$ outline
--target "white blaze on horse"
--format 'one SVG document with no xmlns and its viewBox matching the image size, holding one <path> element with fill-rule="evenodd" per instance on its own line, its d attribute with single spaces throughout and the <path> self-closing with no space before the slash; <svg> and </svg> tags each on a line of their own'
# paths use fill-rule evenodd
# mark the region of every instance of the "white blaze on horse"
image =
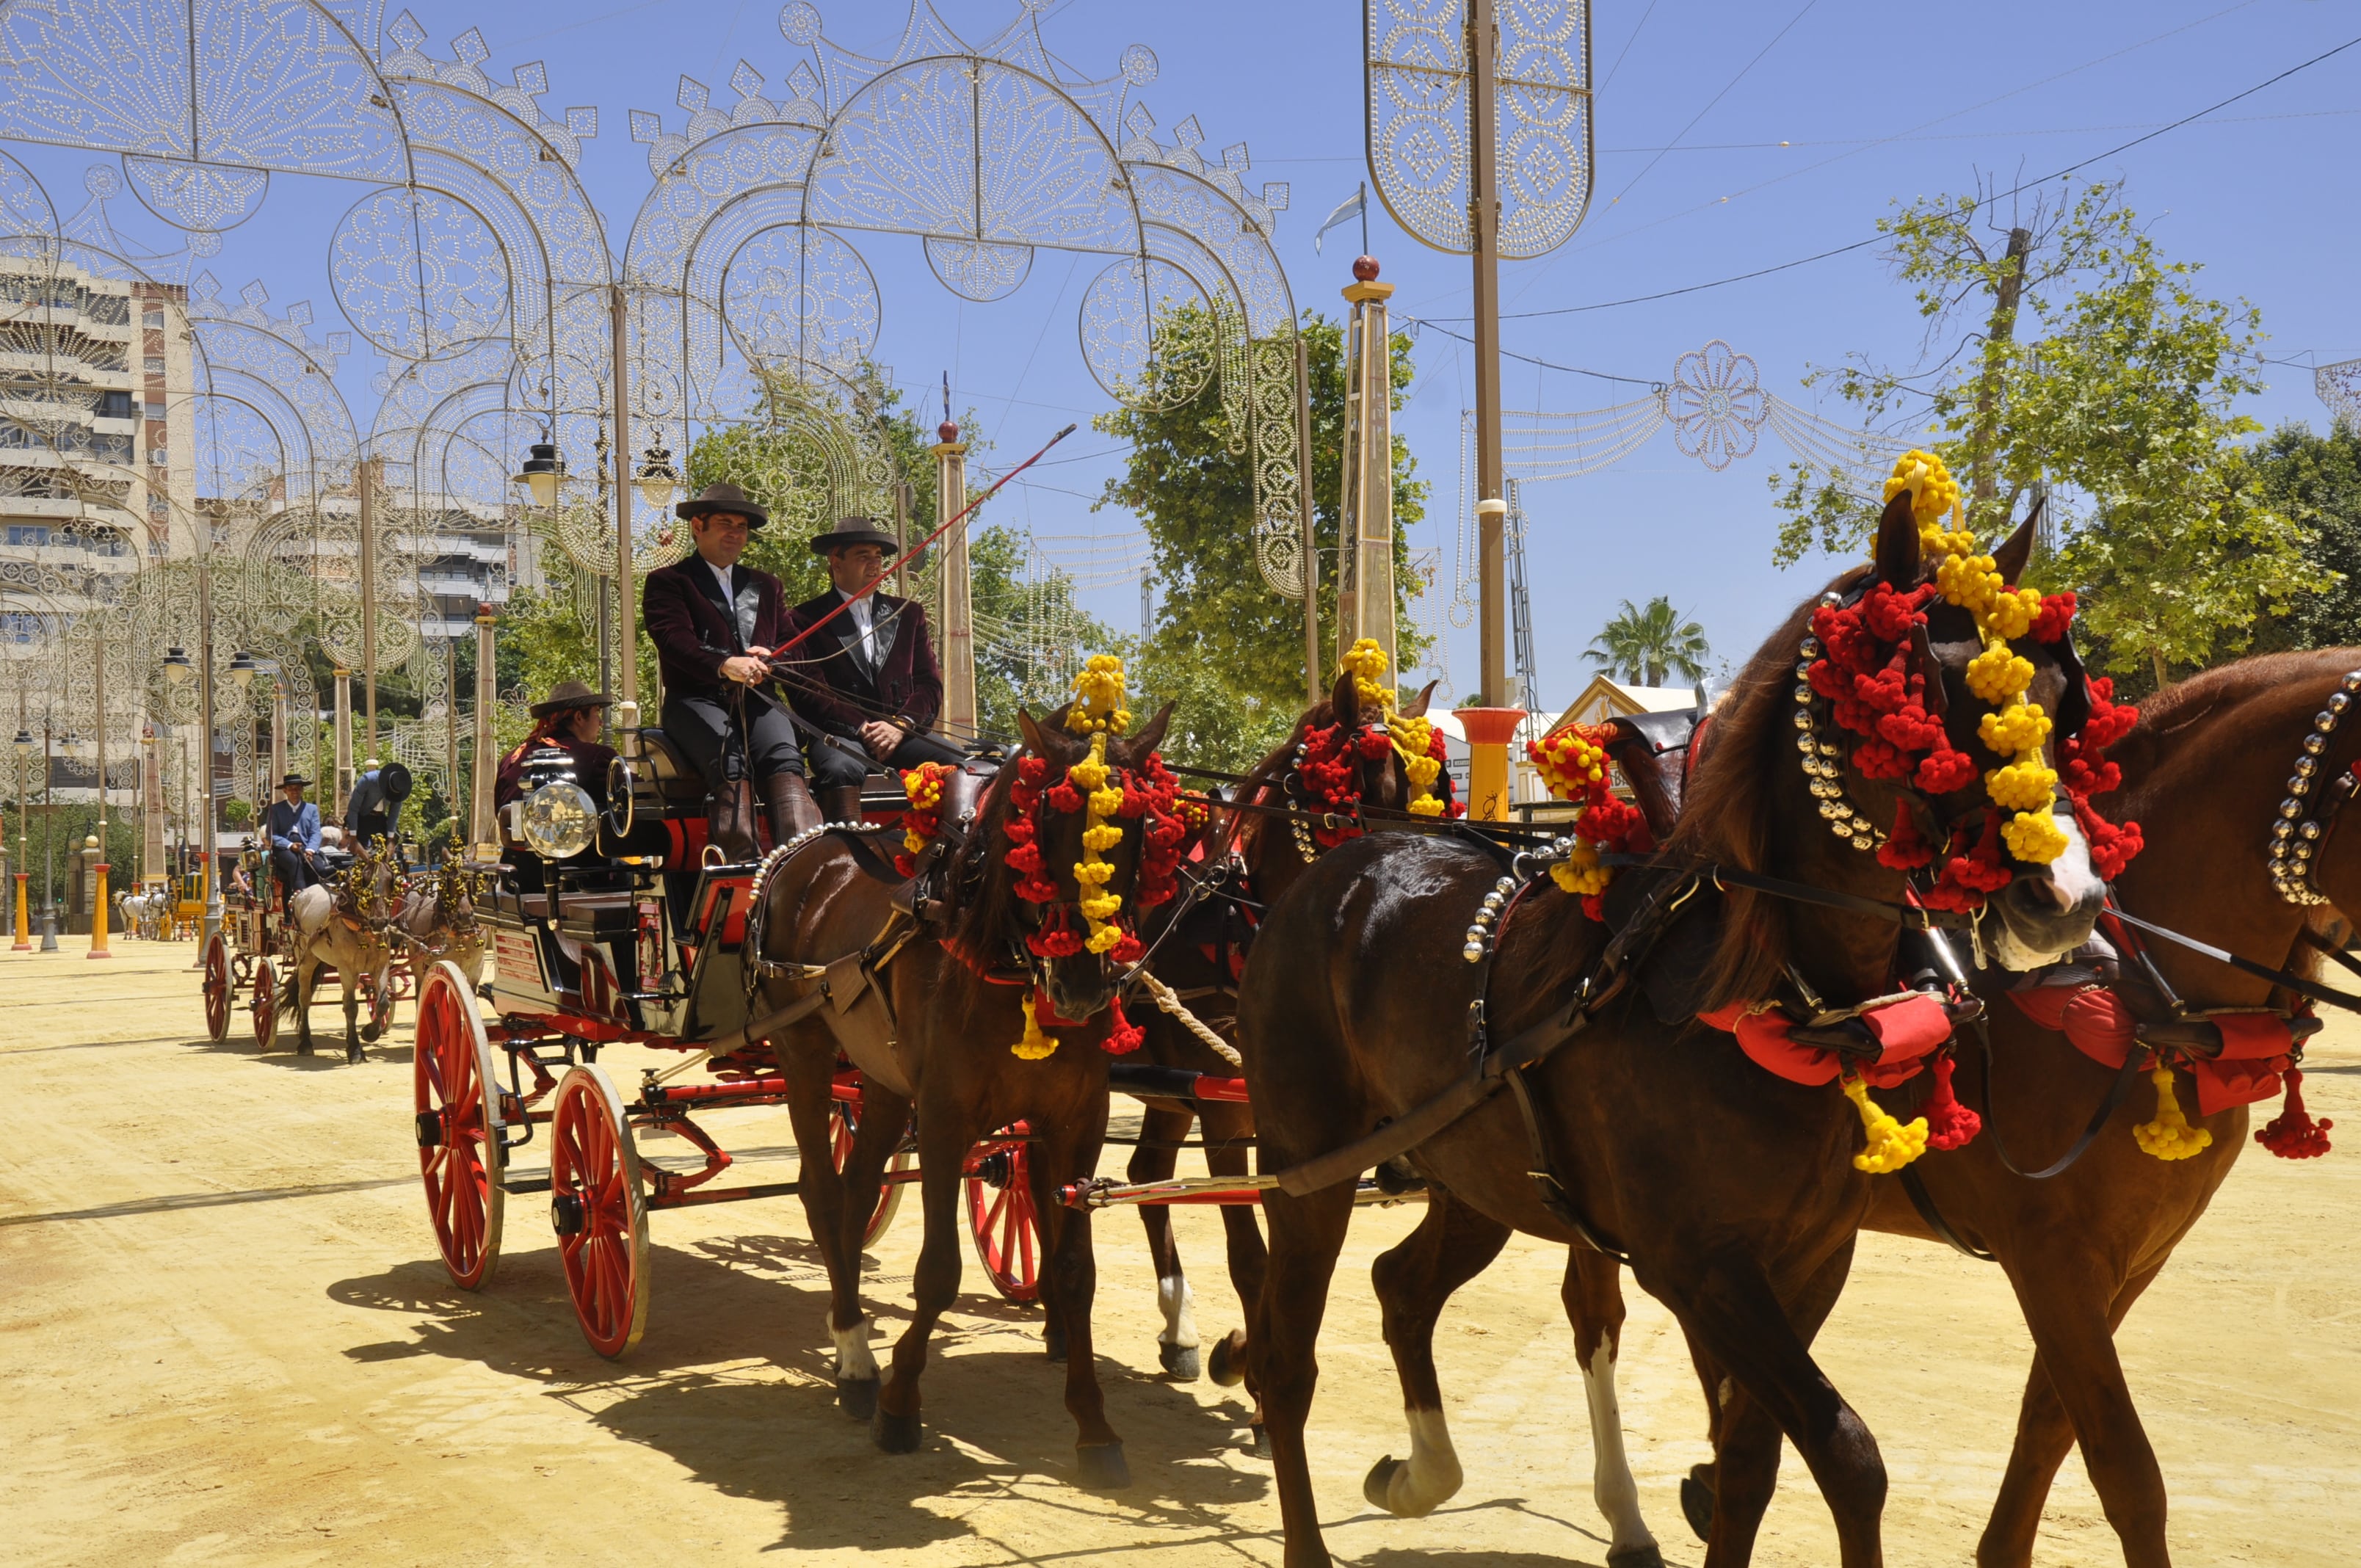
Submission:
<svg viewBox="0 0 2361 1568">
<path fill-rule="evenodd" d="M 374 992 L 391 960 L 391 946 L 386 932 L 399 912 L 392 896 L 394 881 L 390 861 L 363 850 L 335 884 L 318 884 L 297 891 L 288 902 L 294 969 L 285 1003 L 292 1007 L 299 1026 L 298 1054 L 312 1054 L 309 1008 L 321 967 L 332 966 L 341 981 L 348 1064 L 361 1061 L 363 1041 L 374 1042 L 382 1031 L 375 1019 L 363 1027 L 357 1017 L 363 981 Z"/>
</svg>

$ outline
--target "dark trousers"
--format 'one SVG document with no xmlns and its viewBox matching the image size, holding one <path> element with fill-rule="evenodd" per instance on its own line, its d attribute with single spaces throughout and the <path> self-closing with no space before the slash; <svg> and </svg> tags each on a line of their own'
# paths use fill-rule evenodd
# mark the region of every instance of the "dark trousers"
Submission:
<svg viewBox="0 0 2361 1568">
<path fill-rule="evenodd" d="M 319 883 L 321 879 L 308 860 L 297 850 L 275 847 L 270 852 L 274 872 L 285 896 Z"/>
<path fill-rule="evenodd" d="M 743 706 L 744 722 L 742 732 L 731 706 L 714 696 L 673 695 L 664 703 L 661 713 L 664 732 L 698 771 L 711 794 L 721 795 L 730 780 L 743 777 L 758 781 L 779 773 L 804 774 L 806 769 L 791 719 L 774 704 L 748 694 Z"/>
<path fill-rule="evenodd" d="M 936 738 L 923 734 L 908 733 L 887 760 L 873 762 L 860 741 L 847 739 L 841 745 L 816 745 L 813 755 L 814 783 L 818 788 L 859 787 L 873 767 L 914 768 L 923 762 L 955 763 L 964 760 L 964 753 Z"/>
</svg>

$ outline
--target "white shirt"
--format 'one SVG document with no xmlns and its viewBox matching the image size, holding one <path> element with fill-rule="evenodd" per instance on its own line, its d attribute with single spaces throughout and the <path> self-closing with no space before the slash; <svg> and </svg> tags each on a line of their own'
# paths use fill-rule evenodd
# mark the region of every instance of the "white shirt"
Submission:
<svg viewBox="0 0 2361 1568">
<path fill-rule="evenodd" d="M 705 563 L 721 586 L 723 603 L 728 606 L 730 620 L 739 631 L 741 641 L 745 641 L 747 633 L 744 623 L 741 620 L 736 601 L 733 576 L 733 568 L 718 565 L 707 559 Z"/>
<path fill-rule="evenodd" d="M 866 596 L 855 598 L 839 588 L 840 598 L 851 605 L 848 613 L 858 631 L 863 663 L 873 674 L 881 663 L 876 642 L 873 598 Z"/>
</svg>

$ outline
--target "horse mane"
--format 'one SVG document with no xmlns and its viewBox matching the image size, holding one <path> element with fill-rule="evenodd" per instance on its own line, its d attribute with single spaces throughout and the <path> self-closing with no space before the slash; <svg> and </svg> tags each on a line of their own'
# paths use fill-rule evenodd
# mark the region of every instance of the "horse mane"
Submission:
<svg viewBox="0 0 2361 1568">
<path fill-rule="evenodd" d="M 1788 828 L 1774 819 L 1774 792 L 1767 785 L 1777 769 L 1793 766 L 1792 696 L 1797 646 L 1809 629 L 1818 595 L 1794 611 L 1738 674 L 1703 733 L 1704 755 L 1693 757 L 1691 777 L 1677 824 L 1663 849 L 1672 860 L 1766 872 L 1775 833 Z M 1719 938 L 1705 970 L 1701 1012 L 1767 996 L 1784 972 L 1791 954 L 1786 914 L 1774 899 L 1729 889 Z M 1829 587 L 1847 592 L 1873 569 L 1865 564 L 1842 574 Z"/>
<path fill-rule="evenodd" d="M 2111 758 L 2122 763 L 2128 778 L 2143 779 L 2202 722 L 2261 701 L 2279 698 L 2307 707 L 2311 699 L 2298 697 L 2293 689 L 2307 683 L 2330 678 L 2361 667 L 2361 649 L 2342 647 L 2277 652 L 2248 657 L 2201 672 L 2145 699 L 2138 706 L 2138 720 L 2132 732 L 2110 751 Z M 2136 813 L 2137 784 L 2127 787 L 2121 810 Z"/>
</svg>

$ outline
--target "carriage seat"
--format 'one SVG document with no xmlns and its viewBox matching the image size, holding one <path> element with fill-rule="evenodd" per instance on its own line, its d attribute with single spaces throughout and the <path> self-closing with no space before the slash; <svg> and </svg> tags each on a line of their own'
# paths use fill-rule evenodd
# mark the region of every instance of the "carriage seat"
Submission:
<svg viewBox="0 0 2361 1568">
<path fill-rule="evenodd" d="M 664 815 L 668 817 L 688 815 L 701 816 L 706 808 L 707 791 L 703 777 L 659 728 L 642 728 L 639 732 L 642 753 L 633 770 L 639 777 L 653 784 L 664 804 Z"/>
</svg>

